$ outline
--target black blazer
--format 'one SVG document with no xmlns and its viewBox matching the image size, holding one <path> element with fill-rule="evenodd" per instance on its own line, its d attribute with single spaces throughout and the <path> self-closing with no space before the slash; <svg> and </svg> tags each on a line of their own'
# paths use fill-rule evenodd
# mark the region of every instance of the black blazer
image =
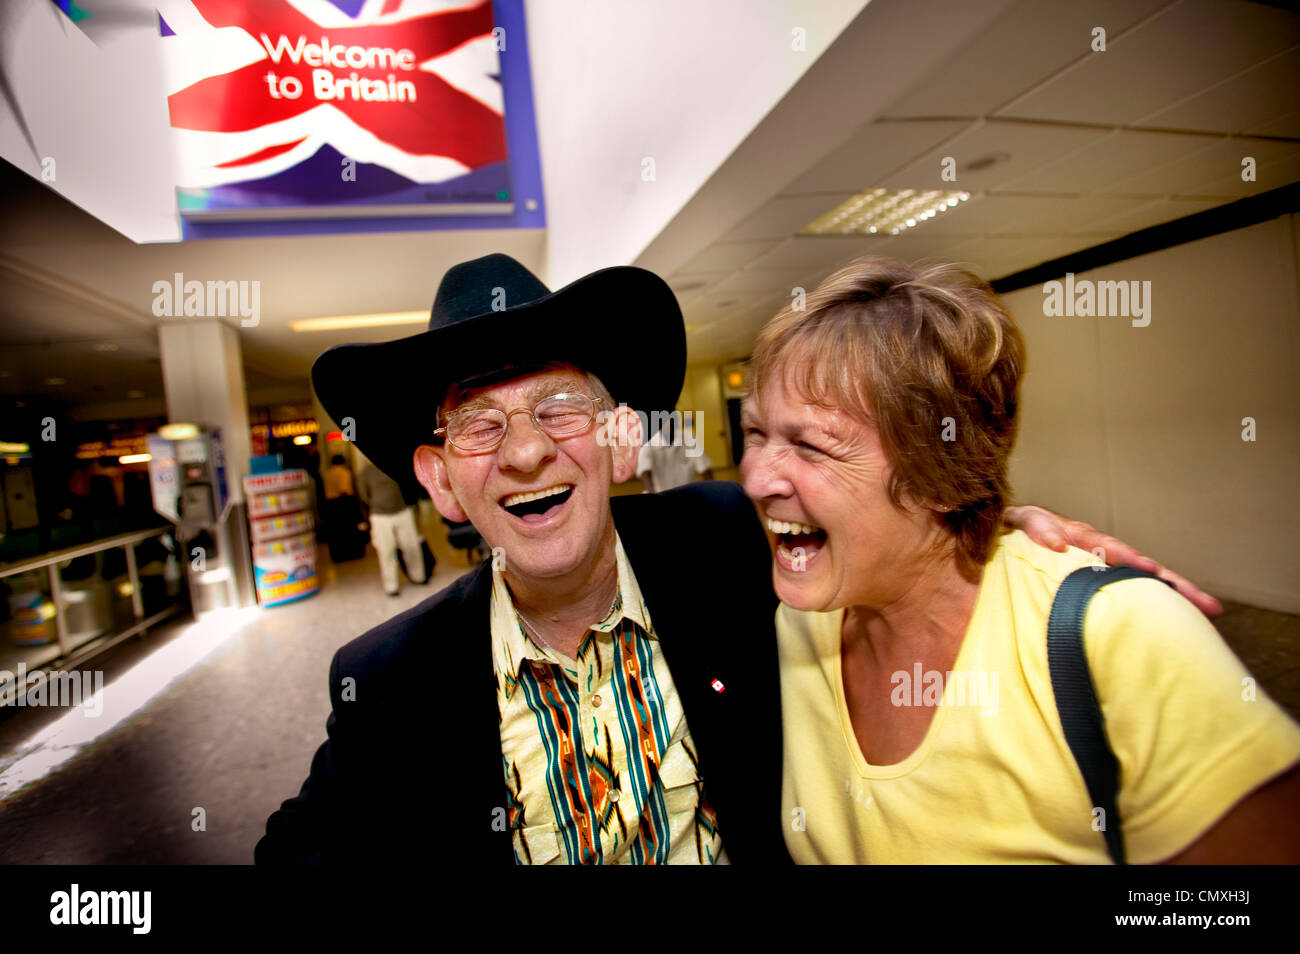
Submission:
<svg viewBox="0 0 1300 954">
<path fill-rule="evenodd" d="M 302 791 L 271 815 L 254 855 L 257 863 L 346 862 L 379 863 L 432 856 L 452 864 L 513 863 L 512 840 L 504 824 L 506 802 L 489 623 L 492 574 L 487 561 L 439 593 L 345 645 L 335 654 L 330 671 L 332 713 L 327 722 L 328 740 L 317 751 Z M 697 748 L 700 774 L 731 862 L 789 864 L 782 837 L 780 698 L 769 549 L 752 506 L 735 483 L 695 483 L 661 494 L 612 498 L 615 525 L 650 612 Z"/>
</svg>

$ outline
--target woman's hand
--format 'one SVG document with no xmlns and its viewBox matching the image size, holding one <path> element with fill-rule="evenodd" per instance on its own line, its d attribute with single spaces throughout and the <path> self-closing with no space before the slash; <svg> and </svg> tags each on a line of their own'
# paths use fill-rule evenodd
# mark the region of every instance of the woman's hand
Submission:
<svg viewBox="0 0 1300 954">
<path fill-rule="evenodd" d="M 1067 519 L 1043 508 L 1035 506 L 1014 506 L 1006 508 L 1004 522 L 1013 528 L 1022 530 L 1037 544 L 1059 552 L 1071 546 L 1091 552 L 1100 548 L 1108 565 L 1125 565 L 1150 572 L 1173 584 L 1179 593 L 1191 602 L 1206 616 L 1212 618 L 1221 614 L 1224 610 L 1219 601 L 1183 577 L 1142 554 L 1127 544 L 1081 521 Z"/>
</svg>

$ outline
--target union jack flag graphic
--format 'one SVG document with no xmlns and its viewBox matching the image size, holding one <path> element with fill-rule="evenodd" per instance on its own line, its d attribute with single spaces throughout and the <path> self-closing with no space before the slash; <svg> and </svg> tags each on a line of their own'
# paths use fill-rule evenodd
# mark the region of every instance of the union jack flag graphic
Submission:
<svg viewBox="0 0 1300 954">
<path fill-rule="evenodd" d="M 326 214 L 425 213 L 440 206 L 451 212 L 511 212 L 499 54 L 508 42 L 486 0 L 165 0 L 157 4 L 168 80 L 168 104 L 177 147 L 181 210 L 191 215 L 326 207 Z"/>
</svg>

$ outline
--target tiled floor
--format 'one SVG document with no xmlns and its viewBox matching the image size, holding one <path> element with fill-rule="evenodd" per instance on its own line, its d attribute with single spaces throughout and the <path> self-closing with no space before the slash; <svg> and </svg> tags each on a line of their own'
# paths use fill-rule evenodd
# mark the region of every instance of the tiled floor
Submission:
<svg viewBox="0 0 1300 954">
<path fill-rule="evenodd" d="M 299 604 L 263 611 L 241 632 L 220 644 L 204 662 L 178 678 L 139 712 L 46 777 L 0 802 L 0 863 L 248 863 L 269 814 L 301 785 L 316 747 L 322 742 L 329 705 L 326 683 L 328 663 L 335 649 L 364 630 L 434 593 L 467 569 L 464 556 L 441 552 L 436 576 L 426 588 L 406 584 L 398 598 L 383 595 L 374 557 L 334 567 L 322 558 L 325 584 L 318 595 Z M 1219 629 L 1269 692 L 1300 718 L 1300 617 L 1230 604 Z M 20 743 L 62 712 L 31 708 L 0 722 L 0 783 Z M 106 696 L 116 675 L 184 635 L 185 625 L 174 625 L 123 646 L 105 666 Z M 206 831 L 193 831 L 191 823 L 197 806 L 206 812 Z"/>
</svg>

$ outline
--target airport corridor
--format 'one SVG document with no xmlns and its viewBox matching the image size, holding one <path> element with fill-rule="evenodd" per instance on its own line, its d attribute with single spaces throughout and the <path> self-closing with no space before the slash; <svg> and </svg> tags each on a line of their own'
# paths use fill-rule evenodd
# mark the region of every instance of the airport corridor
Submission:
<svg viewBox="0 0 1300 954">
<path fill-rule="evenodd" d="M 383 593 L 374 548 L 367 547 L 365 558 L 335 565 L 320 551 L 321 590 L 311 598 L 280 607 L 248 611 L 215 627 L 184 617 L 115 649 L 94 664 L 104 669 L 104 714 L 90 719 L 75 709 L 25 709 L 0 722 L 0 864 L 250 864 L 268 815 L 299 790 L 324 735 L 329 709 L 327 671 L 334 650 L 373 626 L 431 596 L 467 570 L 465 553 L 437 547 L 435 571 L 427 585 L 414 585 L 404 578 L 398 597 Z M 139 707 L 88 745 L 83 742 L 85 731 L 100 732 L 114 718 L 114 699 Z M 206 830 L 194 831 L 195 808 L 202 808 Z M 72 754 L 63 765 L 45 775 L 48 764 Z M 32 746 L 31 737 L 59 733 Z M 197 658 L 191 669 L 175 672 Z"/>
</svg>

